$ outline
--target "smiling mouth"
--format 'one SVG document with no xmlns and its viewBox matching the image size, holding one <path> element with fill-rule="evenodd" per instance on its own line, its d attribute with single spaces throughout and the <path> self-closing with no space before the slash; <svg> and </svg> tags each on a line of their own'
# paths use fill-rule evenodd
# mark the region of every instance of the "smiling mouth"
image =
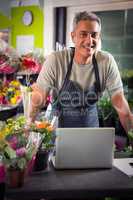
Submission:
<svg viewBox="0 0 133 200">
<path fill-rule="evenodd" d="M 94 44 L 90 46 L 83 46 L 84 48 L 89 49 L 94 49 L 96 45 Z"/>
<path fill-rule="evenodd" d="M 93 44 L 91 47 L 91 48 L 95 48 L 96 45 Z"/>
</svg>

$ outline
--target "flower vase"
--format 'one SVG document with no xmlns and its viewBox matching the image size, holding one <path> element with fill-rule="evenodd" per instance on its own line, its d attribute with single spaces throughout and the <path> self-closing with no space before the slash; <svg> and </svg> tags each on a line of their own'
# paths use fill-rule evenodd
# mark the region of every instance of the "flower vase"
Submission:
<svg viewBox="0 0 133 200">
<path fill-rule="evenodd" d="M 34 166 L 34 171 L 41 171 L 47 169 L 48 163 L 49 151 L 41 149 L 39 149 L 36 155 Z"/>
<path fill-rule="evenodd" d="M 19 87 L 21 88 L 22 97 L 23 103 L 24 115 L 27 122 L 29 119 L 30 114 L 31 102 L 31 97 L 32 93 L 28 90 L 28 87 L 24 86 Z"/>
<path fill-rule="evenodd" d="M 10 169 L 8 171 L 8 181 L 9 187 L 14 188 L 22 187 L 24 183 L 25 172 L 25 168 L 24 170 Z"/>
</svg>

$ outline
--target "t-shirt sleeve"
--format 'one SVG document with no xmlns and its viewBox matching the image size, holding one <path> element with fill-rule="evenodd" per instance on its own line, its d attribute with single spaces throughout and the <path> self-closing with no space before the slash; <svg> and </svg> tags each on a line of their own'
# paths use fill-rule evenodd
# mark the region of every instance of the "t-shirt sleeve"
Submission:
<svg viewBox="0 0 133 200">
<path fill-rule="evenodd" d="M 55 67 L 56 63 L 56 59 L 54 55 L 55 54 L 53 54 L 49 55 L 46 59 L 46 61 L 45 61 L 43 66 L 40 72 L 36 82 L 39 88 L 41 89 L 49 92 L 55 85 L 56 68 Z"/>
<path fill-rule="evenodd" d="M 109 55 L 109 60 L 107 74 L 106 84 L 106 88 L 109 93 L 110 96 L 112 96 L 116 93 L 120 91 L 123 91 L 123 86 L 119 70 L 117 65 L 112 55 L 110 53 Z"/>
</svg>

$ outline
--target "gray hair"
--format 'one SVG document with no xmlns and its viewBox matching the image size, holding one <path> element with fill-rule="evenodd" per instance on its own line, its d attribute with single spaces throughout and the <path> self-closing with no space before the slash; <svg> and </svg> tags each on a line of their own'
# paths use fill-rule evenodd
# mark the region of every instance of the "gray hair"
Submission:
<svg viewBox="0 0 133 200">
<path fill-rule="evenodd" d="M 73 32 L 79 22 L 82 20 L 85 20 L 96 21 L 99 25 L 101 31 L 101 21 L 99 17 L 95 14 L 90 12 L 84 11 L 83 12 L 79 12 L 75 14 L 75 16 L 73 20 Z"/>
</svg>

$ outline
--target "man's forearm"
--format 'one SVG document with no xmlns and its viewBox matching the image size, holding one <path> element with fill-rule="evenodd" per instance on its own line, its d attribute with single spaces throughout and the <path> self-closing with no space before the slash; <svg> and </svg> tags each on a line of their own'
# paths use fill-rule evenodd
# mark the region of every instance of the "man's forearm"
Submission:
<svg viewBox="0 0 133 200">
<path fill-rule="evenodd" d="M 34 92 L 33 94 L 32 92 L 32 98 L 30 112 L 30 117 L 29 121 L 32 122 L 34 122 L 36 118 L 36 117 L 43 105 L 42 100 L 41 101 L 42 97 L 41 99 L 39 95 L 38 97 L 38 94 Z"/>
<path fill-rule="evenodd" d="M 133 129 L 133 119 L 131 113 L 129 113 L 126 115 L 119 114 L 119 118 L 122 125 L 126 132 L 128 132 L 132 127 Z"/>
<path fill-rule="evenodd" d="M 33 88 L 32 86 L 33 91 L 32 92 L 31 104 L 30 115 L 30 119 L 28 119 L 32 122 L 34 122 L 38 113 L 39 113 L 40 109 L 44 106 L 46 102 L 47 96 L 48 93 L 41 90 L 34 84 Z"/>
</svg>

